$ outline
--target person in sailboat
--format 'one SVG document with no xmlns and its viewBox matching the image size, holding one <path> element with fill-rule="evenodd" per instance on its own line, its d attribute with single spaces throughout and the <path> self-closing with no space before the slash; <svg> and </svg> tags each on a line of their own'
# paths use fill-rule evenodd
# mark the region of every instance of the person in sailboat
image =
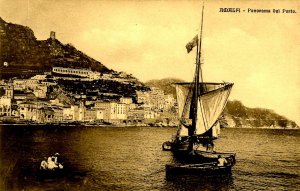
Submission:
<svg viewBox="0 0 300 191">
<path fill-rule="evenodd" d="M 48 162 L 47 160 L 48 165 L 48 169 L 50 170 L 54 170 L 55 169 L 59 167 L 55 164 L 54 159 L 51 158 L 53 157 L 48 157 Z"/>
<path fill-rule="evenodd" d="M 196 155 L 198 154 L 194 151 L 197 150 L 197 146 L 198 148 L 197 144 L 195 145 L 194 143 L 198 143 L 198 137 L 194 135 L 193 136 L 189 136 L 189 141 L 190 143 L 188 148 L 189 152 L 190 150 L 189 155 Z"/>
<path fill-rule="evenodd" d="M 227 160 L 223 157 L 220 155 L 218 155 L 218 166 L 226 166 L 227 162 Z"/>
<path fill-rule="evenodd" d="M 215 150 L 215 146 L 213 142 L 211 141 L 203 145 L 204 146 L 206 147 L 206 152 L 208 152 L 215 153 L 216 151 Z"/>
</svg>

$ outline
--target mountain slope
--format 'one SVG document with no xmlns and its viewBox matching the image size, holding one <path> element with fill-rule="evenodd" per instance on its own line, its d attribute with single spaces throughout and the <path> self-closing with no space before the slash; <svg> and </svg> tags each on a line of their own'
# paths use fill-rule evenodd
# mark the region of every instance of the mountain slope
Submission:
<svg viewBox="0 0 300 191">
<path fill-rule="evenodd" d="M 76 101 L 80 101 L 80 99 L 69 100 L 60 94 L 68 95 L 70 98 L 74 95 L 86 95 L 88 99 L 114 100 L 123 96 L 131 97 L 136 101 L 136 90 L 146 91 L 150 89 L 131 75 L 110 70 L 100 62 L 88 56 L 70 44 L 64 44 L 55 38 L 55 33 L 51 31 L 50 36 L 47 40 L 37 40 L 32 30 L 28 27 L 5 22 L 4 20 L 0 18 L 0 79 L 19 78 L 28 78 L 37 74 L 42 74 L 51 71 L 53 66 L 56 66 L 72 68 L 86 68 L 103 73 L 112 73 L 108 79 L 102 79 L 91 81 L 85 81 L 66 79 L 57 81 L 57 84 L 60 90 L 60 93 L 52 92 L 48 97 L 55 98 L 60 98 L 69 104 Z M 51 80 L 52 76 L 48 74 L 47 79 Z M 2 90 L 0 89 L 0 94 L 2 94 Z M 61 74 L 54 74 L 57 76 Z"/>
<path fill-rule="evenodd" d="M 55 66 L 82 68 L 90 68 L 93 70 L 106 73 L 111 71 L 100 62 L 95 60 L 78 50 L 70 44 L 63 44 L 53 36 L 53 37 L 46 40 L 37 40 L 32 30 L 28 27 L 5 22 L 1 17 L 0 20 L 0 67 L 1 71 L 0 76 L 1 78 L 18 77 L 29 77 L 37 73 L 41 73 L 45 71 L 51 71 L 52 67 Z"/>
<path fill-rule="evenodd" d="M 222 116 L 221 117 L 221 123 L 223 126 L 234 127 L 268 127 L 272 126 L 287 127 L 296 128 L 299 126 L 293 121 L 289 120 L 285 117 L 281 115 L 277 114 L 273 111 L 268 109 L 260 108 L 250 108 L 243 105 L 240 101 L 235 100 L 233 101 L 228 101 Z M 155 80 L 151 80 L 145 83 L 146 85 L 151 86 L 157 87 L 165 91 L 165 93 L 172 93 L 176 98 L 176 92 L 175 87 L 171 85 L 178 82 L 183 82 L 183 80 L 172 78 L 165 78 L 167 79 Z"/>
<path fill-rule="evenodd" d="M 152 87 L 156 87 L 162 89 L 165 93 L 166 94 L 173 94 L 175 99 L 176 97 L 176 91 L 174 85 L 175 83 L 179 82 L 183 82 L 183 80 L 175 78 L 164 78 L 166 79 L 156 80 L 150 80 L 145 83 L 145 85 Z"/>
</svg>

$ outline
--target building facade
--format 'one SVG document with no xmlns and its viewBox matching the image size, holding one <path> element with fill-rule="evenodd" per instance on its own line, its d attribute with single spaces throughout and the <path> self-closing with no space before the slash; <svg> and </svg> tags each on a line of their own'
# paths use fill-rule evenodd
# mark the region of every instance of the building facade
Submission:
<svg viewBox="0 0 300 191">
<path fill-rule="evenodd" d="M 93 71 L 86 69 L 81 69 L 69 68 L 57 67 L 53 67 L 52 71 L 55 73 L 69 75 L 73 75 L 87 78 L 92 79 L 100 79 L 100 73 L 98 72 Z"/>
</svg>

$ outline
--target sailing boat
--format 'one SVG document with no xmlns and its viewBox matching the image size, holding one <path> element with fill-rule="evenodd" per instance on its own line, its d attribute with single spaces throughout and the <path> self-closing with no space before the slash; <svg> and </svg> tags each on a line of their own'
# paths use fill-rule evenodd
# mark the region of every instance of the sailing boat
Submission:
<svg viewBox="0 0 300 191">
<path fill-rule="evenodd" d="M 174 157 L 180 161 L 189 164 L 182 166 L 185 169 L 189 168 L 190 169 L 203 169 L 203 164 L 207 165 L 205 167 L 206 170 L 210 168 L 207 164 L 217 163 L 219 158 L 226 158 L 228 169 L 235 164 L 235 153 L 222 153 L 214 151 L 214 145 L 213 141 L 218 137 L 220 130 L 220 125 L 218 119 L 222 113 L 225 107 L 231 90 L 233 86 L 233 83 L 219 83 L 203 82 L 201 64 L 202 27 L 203 29 L 203 13 L 204 7 L 203 5 L 202 13 L 202 17 L 200 35 L 199 39 L 197 34 L 190 43 L 189 42 L 186 46 L 188 54 L 195 46 L 197 50 L 196 55 L 196 67 L 193 82 L 189 83 L 176 83 L 176 90 L 180 123 L 176 136 L 170 141 L 163 143 L 163 150 L 169 150 L 173 152 Z M 196 166 L 191 166 L 191 164 L 196 164 Z M 204 147 L 204 150 L 199 149 Z M 170 165 L 169 167 L 166 169 L 170 169 Z"/>
</svg>

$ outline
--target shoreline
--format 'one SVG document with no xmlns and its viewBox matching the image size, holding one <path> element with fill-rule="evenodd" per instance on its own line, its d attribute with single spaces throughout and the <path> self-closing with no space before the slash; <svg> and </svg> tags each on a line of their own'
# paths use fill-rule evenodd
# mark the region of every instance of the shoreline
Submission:
<svg viewBox="0 0 300 191">
<path fill-rule="evenodd" d="M 58 123 L 37 123 L 0 123 L 0 126 L 47 126 L 49 127 L 54 126 L 71 127 L 168 127 L 177 128 L 177 126 L 167 126 L 169 125 L 162 126 L 158 125 L 140 124 L 126 124 L 128 125 L 120 124 L 86 124 L 82 123 L 78 124 Z"/>
<path fill-rule="evenodd" d="M 160 127 L 177 128 L 177 126 L 171 126 L 166 125 L 164 126 L 156 125 L 150 124 L 152 125 L 146 124 L 130 124 L 126 125 L 122 124 L 88 124 L 80 123 L 76 124 L 66 123 L 24 123 L 0 123 L 0 126 L 46 126 L 50 127 L 53 126 L 72 127 Z M 252 127 L 249 126 L 245 127 L 226 127 L 221 129 L 268 129 L 277 130 L 275 129 L 284 130 L 300 130 L 300 128 L 295 128 L 275 127 Z"/>
<path fill-rule="evenodd" d="M 270 129 L 277 130 L 275 129 L 283 130 L 281 129 L 290 130 L 298 130 L 300 129 L 299 127 L 295 128 L 292 128 L 288 127 L 290 128 L 284 127 L 252 127 L 246 126 L 248 127 L 225 127 L 225 129 Z"/>
</svg>

